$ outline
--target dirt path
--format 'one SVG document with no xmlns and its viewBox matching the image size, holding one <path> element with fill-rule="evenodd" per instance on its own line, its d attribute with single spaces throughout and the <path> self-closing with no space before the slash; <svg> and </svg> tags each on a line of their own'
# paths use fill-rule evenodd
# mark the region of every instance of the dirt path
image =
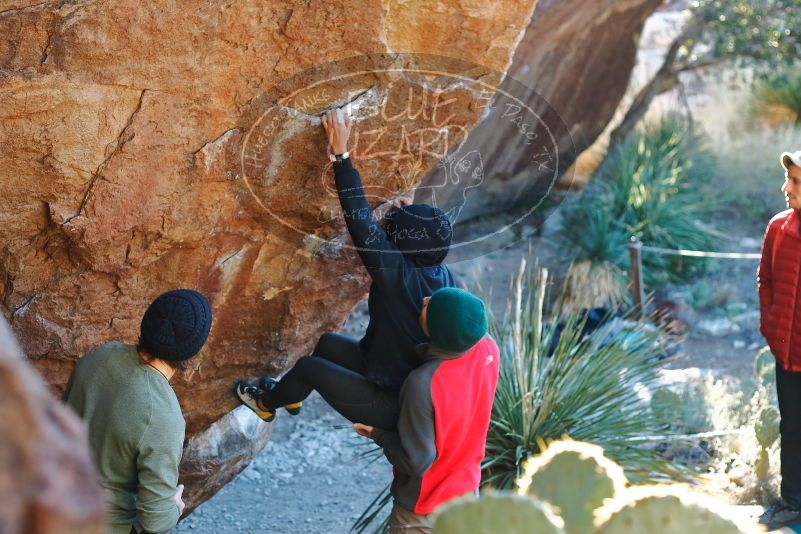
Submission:
<svg viewBox="0 0 801 534">
<path fill-rule="evenodd" d="M 359 455 L 362 449 L 353 445 L 358 441 L 347 420 L 335 412 L 317 395 L 313 394 L 304 405 L 303 413 L 295 418 L 282 413 L 273 424 L 277 425 L 272 438 L 265 449 L 243 473 L 178 525 L 172 532 L 213 534 L 240 533 L 335 534 L 348 532 L 351 525 L 369 503 L 391 480 L 391 468 L 385 460 L 370 463 Z"/>
</svg>

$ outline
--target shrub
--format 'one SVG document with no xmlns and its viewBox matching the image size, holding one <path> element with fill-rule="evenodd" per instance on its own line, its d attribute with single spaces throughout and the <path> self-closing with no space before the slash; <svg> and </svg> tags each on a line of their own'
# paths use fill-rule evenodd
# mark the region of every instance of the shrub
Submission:
<svg viewBox="0 0 801 534">
<path fill-rule="evenodd" d="M 755 82 L 751 102 L 751 113 L 755 118 L 773 125 L 791 122 L 801 126 L 801 72 L 797 65 L 793 68 L 781 69 L 769 72 L 758 78 Z"/>
<path fill-rule="evenodd" d="M 684 476 L 681 469 L 664 460 L 654 448 L 646 446 L 650 436 L 661 433 L 665 426 L 639 394 L 643 388 L 658 390 L 656 383 L 661 364 L 657 357 L 664 348 L 655 331 L 642 323 L 627 322 L 625 328 L 600 330 L 585 338 L 581 338 L 582 324 L 574 316 L 565 323 L 557 342 L 553 344 L 556 327 L 542 322 L 545 282 L 541 275 L 528 274 L 522 269 L 516 281 L 509 309 L 502 324 L 491 320 L 490 330 L 501 351 L 501 369 L 487 442 L 483 482 L 497 488 L 509 488 L 521 474 L 526 459 L 539 453 L 548 442 L 565 436 L 599 445 L 610 458 L 620 463 L 631 480 L 644 481 Z"/>
<path fill-rule="evenodd" d="M 774 358 L 765 347 L 755 358 L 753 378 L 735 379 L 730 377 L 718 378 L 708 373 L 686 382 L 678 382 L 672 386 L 673 390 L 652 396 L 651 406 L 657 416 L 668 424 L 666 435 L 687 435 L 687 441 L 680 443 L 667 442 L 665 455 L 684 458 L 718 489 L 722 489 L 738 504 L 754 504 L 771 502 L 779 496 L 779 451 L 774 368 Z M 711 455 L 706 458 L 693 458 L 692 452 L 701 448 Z"/>
<path fill-rule="evenodd" d="M 794 125 L 787 125 L 759 131 L 747 131 L 723 137 L 714 149 L 718 164 L 715 181 L 719 186 L 719 196 L 722 205 L 727 206 L 731 217 L 744 217 L 758 224 L 759 230 L 763 230 L 771 216 L 787 208 L 780 188 L 784 179 L 784 173 L 779 160 L 781 153 L 786 150 L 791 151 L 801 149 L 801 127 Z"/>
<path fill-rule="evenodd" d="M 561 235 L 575 252 L 571 260 L 613 265 L 622 270 L 628 270 L 628 257 L 625 248 L 630 236 L 636 236 L 647 245 L 676 249 L 712 250 L 717 242 L 715 231 L 705 223 L 712 220 L 711 208 L 714 204 L 707 198 L 709 177 L 713 175 L 713 157 L 705 145 L 707 140 L 687 120 L 676 114 L 672 114 L 632 134 L 622 142 L 610 149 L 610 153 L 589 184 L 578 198 L 564 205 Z M 644 275 L 648 286 L 661 285 L 670 280 L 684 280 L 704 267 L 702 260 L 645 253 L 643 257 Z"/>
</svg>

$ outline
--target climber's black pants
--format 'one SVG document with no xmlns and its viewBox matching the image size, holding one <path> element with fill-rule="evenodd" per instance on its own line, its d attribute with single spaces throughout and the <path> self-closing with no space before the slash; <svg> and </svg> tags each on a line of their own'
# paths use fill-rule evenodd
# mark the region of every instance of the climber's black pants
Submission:
<svg viewBox="0 0 801 534">
<path fill-rule="evenodd" d="M 398 393 L 380 388 L 366 378 L 365 363 L 357 340 L 336 334 L 327 333 L 322 335 L 311 355 L 300 359 L 272 390 L 264 394 L 261 400 L 265 407 L 274 409 L 303 400 L 315 389 L 335 410 L 354 423 L 361 423 L 392 431 L 396 430 L 400 410 Z"/>
<path fill-rule="evenodd" d="M 787 371 L 777 364 L 776 369 L 776 380 L 778 401 L 781 418 L 780 423 L 781 445 L 780 457 L 781 465 L 781 492 L 782 498 L 794 507 L 801 507 L 801 373 Z"/>
</svg>

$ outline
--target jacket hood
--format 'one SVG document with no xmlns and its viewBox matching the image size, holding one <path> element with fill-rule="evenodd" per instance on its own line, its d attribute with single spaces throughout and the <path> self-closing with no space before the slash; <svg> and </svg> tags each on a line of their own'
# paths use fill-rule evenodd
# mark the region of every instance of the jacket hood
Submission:
<svg viewBox="0 0 801 534">
<path fill-rule="evenodd" d="M 425 267 L 439 265 L 444 260 L 448 253 L 452 238 L 452 229 L 449 219 L 442 209 L 433 207 L 427 204 L 413 204 L 393 209 L 386 217 L 385 230 L 388 238 L 400 249 L 406 258 L 419 267 Z"/>
</svg>

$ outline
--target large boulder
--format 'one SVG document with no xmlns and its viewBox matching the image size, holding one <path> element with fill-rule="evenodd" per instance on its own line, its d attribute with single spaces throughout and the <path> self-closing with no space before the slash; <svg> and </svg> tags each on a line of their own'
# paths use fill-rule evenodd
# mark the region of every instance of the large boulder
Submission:
<svg viewBox="0 0 801 534">
<path fill-rule="evenodd" d="M 322 332 L 336 329 L 369 288 L 338 211 L 319 113 L 330 106 L 350 103 L 357 120 L 354 153 L 373 205 L 379 206 L 408 189 L 483 116 L 477 80 L 487 88 L 500 79 L 531 16 L 535 0 L 471 4 L 449 0 L 441 2 L 225 2 L 184 3 L 168 1 L 46 2 L 0 0 L 0 304 L 30 359 L 56 393 L 62 390 L 77 358 L 97 344 L 112 339 L 136 343 L 140 318 L 151 300 L 166 289 L 185 287 L 203 291 L 213 304 L 214 322 L 209 343 L 174 384 L 187 420 L 188 446 L 182 471 L 188 480 L 186 495 L 192 507 L 231 479 L 266 438 L 269 426 L 231 417 L 212 427 L 237 405 L 230 388 L 237 377 L 278 372 L 308 352 Z M 389 53 L 398 50 L 453 58 Z"/>
<path fill-rule="evenodd" d="M 2 412 L 0 419 L 0 532 L 7 534 L 70 534 L 74 533 L 99 534 L 103 532 L 104 503 L 102 490 L 92 463 L 85 430 L 77 417 L 50 394 L 46 385 L 25 360 L 5 320 L 0 316 L 0 405 Z"/>
<path fill-rule="evenodd" d="M 646 19 L 662 4 L 664 0 L 540 0 L 520 45 L 516 49 L 509 76 L 499 88 L 514 95 L 514 99 L 501 100 L 487 119 L 471 132 L 462 151 L 479 153 L 486 171 L 483 184 L 466 197 L 459 185 L 436 189 L 436 200 L 462 221 L 490 213 L 497 213 L 519 205 L 533 211 L 553 187 L 570 185 L 572 166 L 578 155 L 593 144 L 612 118 L 627 89 L 631 73 L 636 63 L 638 41 Z M 427 175 L 416 195 L 416 201 L 432 201 L 431 185 L 443 183 L 442 170 L 436 169 Z M 534 126 L 532 135 L 521 131 L 527 124 Z"/>
</svg>

